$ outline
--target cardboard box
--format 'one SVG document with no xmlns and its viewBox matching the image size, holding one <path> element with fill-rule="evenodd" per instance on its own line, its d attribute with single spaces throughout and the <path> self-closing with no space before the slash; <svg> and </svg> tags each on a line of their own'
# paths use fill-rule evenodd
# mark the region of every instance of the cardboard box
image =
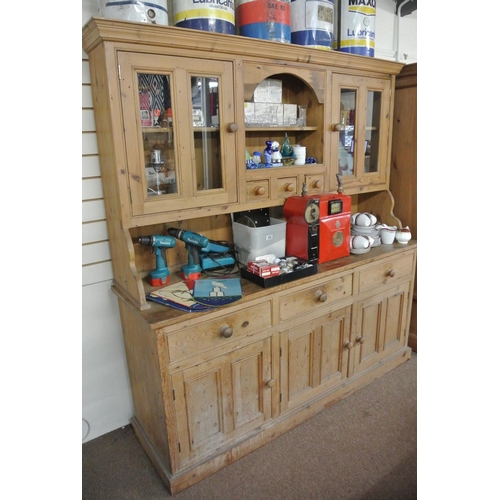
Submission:
<svg viewBox="0 0 500 500">
<path fill-rule="evenodd" d="M 286 126 L 296 126 L 297 124 L 297 105 L 293 104 L 283 104 L 283 125 Z"/>
<path fill-rule="evenodd" d="M 268 277 L 275 276 L 280 274 L 280 266 L 276 264 L 271 264 L 265 261 L 260 262 L 249 262 L 247 267 L 248 271 L 261 277 Z"/>
<path fill-rule="evenodd" d="M 254 110 L 255 125 L 260 126 L 283 126 L 283 104 L 259 103 L 255 103 Z"/>
<path fill-rule="evenodd" d="M 250 102 L 245 102 L 244 105 L 244 117 L 245 125 L 250 126 L 254 125 L 256 123 L 255 120 L 255 107 L 254 103 Z"/>
<path fill-rule="evenodd" d="M 253 99 L 255 103 L 267 103 L 282 104 L 282 84 L 281 80 L 267 79 L 259 84 L 256 88 L 254 92 L 254 99 Z"/>
</svg>

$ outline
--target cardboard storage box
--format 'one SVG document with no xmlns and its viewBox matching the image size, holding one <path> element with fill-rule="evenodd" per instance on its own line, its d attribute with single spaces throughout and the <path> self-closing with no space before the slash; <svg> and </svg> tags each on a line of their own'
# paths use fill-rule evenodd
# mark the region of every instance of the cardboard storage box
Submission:
<svg viewBox="0 0 500 500">
<path fill-rule="evenodd" d="M 236 222 L 232 222 L 233 236 L 236 252 L 236 258 L 238 262 L 246 266 L 248 262 L 255 261 L 257 257 L 272 254 L 276 255 L 276 257 L 281 258 L 285 255 L 286 233 L 286 221 L 284 221 L 270 217 L 270 225 L 261 227 L 250 227 Z"/>
</svg>

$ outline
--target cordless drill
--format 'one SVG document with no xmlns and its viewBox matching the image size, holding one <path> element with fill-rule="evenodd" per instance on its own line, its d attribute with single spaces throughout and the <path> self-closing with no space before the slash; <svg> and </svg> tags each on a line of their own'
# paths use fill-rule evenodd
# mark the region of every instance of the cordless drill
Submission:
<svg viewBox="0 0 500 500">
<path fill-rule="evenodd" d="M 138 240 L 140 244 L 152 247 L 153 253 L 156 253 L 156 269 L 150 272 L 148 276 L 150 285 L 157 287 L 168 284 L 170 278 L 170 274 L 166 262 L 166 249 L 174 247 L 176 243 L 176 239 L 170 236 L 158 235 L 153 235 L 149 236 L 140 236 Z"/>
<path fill-rule="evenodd" d="M 198 279 L 202 270 L 221 268 L 226 268 L 235 264 L 235 258 L 228 254 L 230 250 L 228 246 L 222 245 L 211 241 L 206 237 L 196 233 L 181 229 L 169 228 L 168 234 L 184 242 L 188 253 L 188 264 L 181 266 L 181 275 L 184 280 L 194 280 Z"/>
<path fill-rule="evenodd" d="M 184 242 L 188 253 L 188 264 L 181 266 L 181 277 L 185 280 L 195 280 L 199 278 L 201 272 L 200 257 L 199 249 L 207 247 L 209 244 L 208 238 L 196 233 L 180 229 L 170 228 L 168 230 L 168 234 Z"/>
</svg>

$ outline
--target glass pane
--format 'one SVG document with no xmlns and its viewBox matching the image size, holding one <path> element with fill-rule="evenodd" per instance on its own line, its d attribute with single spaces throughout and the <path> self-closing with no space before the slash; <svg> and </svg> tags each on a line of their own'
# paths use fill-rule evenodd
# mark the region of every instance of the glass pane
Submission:
<svg viewBox="0 0 500 500">
<path fill-rule="evenodd" d="M 341 100 L 340 123 L 345 127 L 339 133 L 338 173 L 341 175 L 354 175 L 355 139 L 355 123 L 357 96 L 356 90 L 352 89 L 341 89 L 340 102 Z"/>
<path fill-rule="evenodd" d="M 196 172 L 196 187 L 198 191 L 222 188 L 221 143 L 219 124 L 219 79 L 210 77 L 195 77 L 191 78 L 192 111 Z"/>
<path fill-rule="evenodd" d="M 172 193 L 177 193 L 175 158 L 174 154 L 173 131 L 170 88 L 170 77 L 166 75 L 138 74 L 139 102 L 143 142 L 144 160 L 147 188 L 147 195 L 152 197 Z"/>
<path fill-rule="evenodd" d="M 364 172 L 367 173 L 378 172 L 379 168 L 380 119 L 381 115 L 382 92 L 378 91 L 368 91 L 366 132 L 365 143 L 365 151 Z"/>
</svg>

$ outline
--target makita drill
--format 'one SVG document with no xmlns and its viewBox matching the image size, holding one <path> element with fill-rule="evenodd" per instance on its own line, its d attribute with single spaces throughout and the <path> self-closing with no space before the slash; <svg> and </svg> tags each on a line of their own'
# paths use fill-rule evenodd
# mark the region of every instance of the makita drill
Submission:
<svg viewBox="0 0 500 500">
<path fill-rule="evenodd" d="M 156 269 L 150 272 L 148 276 L 151 285 L 156 287 L 168 284 L 170 277 L 170 273 L 167 266 L 166 259 L 166 249 L 174 247 L 176 243 L 176 239 L 170 236 L 158 235 L 152 235 L 150 236 L 140 236 L 138 240 L 140 244 L 152 247 L 153 253 L 156 253 Z"/>
<path fill-rule="evenodd" d="M 181 277 L 185 280 L 195 280 L 199 278 L 202 270 L 210 269 L 216 267 L 231 265 L 235 263 L 234 258 L 226 254 L 230 249 L 226 246 L 211 242 L 208 238 L 197 233 L 181 229 L 168 228 L 168 234 L 184 242 L 188 253 L 188 264 L 181 266 Z M 218 254 L 218 258 L 209 257 L 214 253 Z"/>
</svg>

